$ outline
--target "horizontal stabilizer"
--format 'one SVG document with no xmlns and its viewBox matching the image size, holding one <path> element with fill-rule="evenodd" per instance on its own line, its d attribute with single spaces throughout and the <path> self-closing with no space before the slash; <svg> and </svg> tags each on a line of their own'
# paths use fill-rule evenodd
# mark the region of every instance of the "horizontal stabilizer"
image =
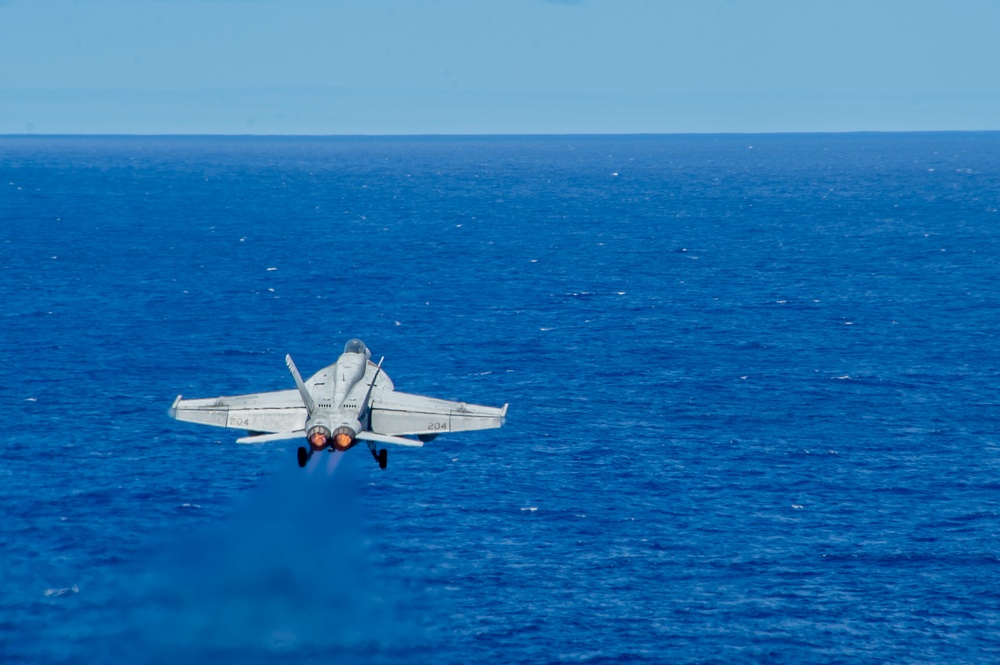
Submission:
<svg viewBox="0 0 1000 665">
<path fill-rule="evenodd" d="M 282 432 L 270 434 L 255 435 L 238 438 L 235 443 L 244 444 L 253 444 L 298 438 L 305 438 L 305 430 L 299 430 L 291 432 Z"/>
<path fill-rule="evenodd" d="M 396 436 L 380 434 L 368 431 L 363 431 L 358 434 L 356 438 L 362 440 L 412 447 L 421 447 L 424 445 L 422 441 Z"/>
</svg>

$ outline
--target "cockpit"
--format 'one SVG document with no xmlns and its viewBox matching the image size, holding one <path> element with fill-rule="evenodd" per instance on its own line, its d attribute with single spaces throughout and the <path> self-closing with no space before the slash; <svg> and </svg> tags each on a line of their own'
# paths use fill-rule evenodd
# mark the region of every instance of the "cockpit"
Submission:
<svg viewBox="0 0 1000 665">
<path fill-rule="evenodd" d="M 365 344 L 359 339 L 354 338 L 348 341 L 343 349 L 345 354 L 349 353 L 353 354 L 370 355 Z"/>
</svg>

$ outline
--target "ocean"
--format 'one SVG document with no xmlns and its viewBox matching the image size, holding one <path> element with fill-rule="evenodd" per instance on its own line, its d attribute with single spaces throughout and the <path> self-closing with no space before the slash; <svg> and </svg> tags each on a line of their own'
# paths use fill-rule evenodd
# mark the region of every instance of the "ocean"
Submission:
<svg viewBox="0 0 1000 665">
<path fill-rule="evenodd" d="M 997 426 L 1000 374 L 1000 133 L 967 133 L 481 137 L 0 137 L 0 663 L 988 663 L 1000 660 L 1000 437 Z M 294 388 L 282 360 L 288 352 L 306 376 L 333 362 L 350 337 L 363 338 L 400 391 L 510 408 L 503 429 L 445 435 L 420 449 L 392 449 L 383 472 L 363 448 L 296 467 L 296 441 L 237 446 L 239 432 L 174 422 L 166 412 L 177 393 L 192 398 Z"/>
</svg>

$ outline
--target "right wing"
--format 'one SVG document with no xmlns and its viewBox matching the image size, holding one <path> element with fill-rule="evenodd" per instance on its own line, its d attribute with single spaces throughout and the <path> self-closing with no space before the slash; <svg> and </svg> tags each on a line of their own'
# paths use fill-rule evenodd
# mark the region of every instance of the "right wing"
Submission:
<svg viewBox="0 0 1000 665">
<path fill-rule="evenodd" d="M 184 400 L 179 395 L 170 408 L 169 415 L 177 420 L 221 427 L 265 433 L 293 432 L 304 429 L 307 417 L 306 409 L 298 390 L 284 390 L 271 392 L 213 398 Z"/>
<path fill-rule="evenodd" d="M 488 429 L 501 427 L 505 420 L 507 405 L 501 408 L 476 405 L 387 390 L 373 398 L 371 406 L 371 428 L 373 432 L 389 435 L 440 434 L 449 432 Z"/>
</svg>

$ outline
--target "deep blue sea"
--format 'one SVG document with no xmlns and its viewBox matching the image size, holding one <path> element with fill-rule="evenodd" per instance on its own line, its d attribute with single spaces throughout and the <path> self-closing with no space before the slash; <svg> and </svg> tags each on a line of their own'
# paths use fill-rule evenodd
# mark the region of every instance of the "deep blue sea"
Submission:
<svg viewBox="0 0 1000 665">
<path fill-rule="evenodd" d="M 988 663 L 1000 661 L 1000 133 L 423 138 L 0 137 L 0 663 L 23 663 Z M 400 390 L 511 409 L 503 429 L 443 436 L 421 449 L 392 449 L 384 472 L 362 446 L 331 469 L 322 454 L 303 472 L 294 461 L 295 440 L 251 447 L 233 443 L 243 433 L 176 422 L 166 416 L 171 400 L 293 388 L 282 358 L 289 352 L 307 376 L 335 360 L 349 337 L 363 338 Z"/>
</svg>

